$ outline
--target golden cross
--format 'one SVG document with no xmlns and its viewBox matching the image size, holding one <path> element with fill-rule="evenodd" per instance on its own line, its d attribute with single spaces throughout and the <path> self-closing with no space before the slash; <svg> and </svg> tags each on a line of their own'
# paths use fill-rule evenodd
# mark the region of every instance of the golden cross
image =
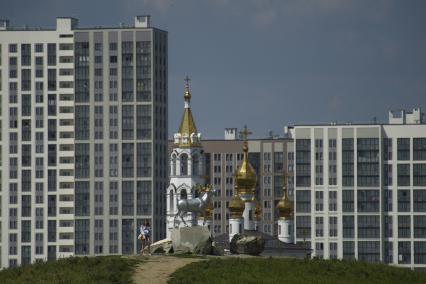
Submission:
<svg viewBox="0 0 426 284">
<path fill-rule="evenodd" d="M 188 91 L 189 89 L 189 83 L 191 80 L 188 75 L 187 75 L 184 80 L 185 82 L 185 86 Z"/>
<path fill-rule="evenodd" d="M 240 133 L 240 134 L 243 140 L 246 141 L 248 140 L 248 136 L 252 134 L 253 133 L 249 131 L 246 125 L 245 125 L 242 132 L 241 130 Z"/>
</svg>

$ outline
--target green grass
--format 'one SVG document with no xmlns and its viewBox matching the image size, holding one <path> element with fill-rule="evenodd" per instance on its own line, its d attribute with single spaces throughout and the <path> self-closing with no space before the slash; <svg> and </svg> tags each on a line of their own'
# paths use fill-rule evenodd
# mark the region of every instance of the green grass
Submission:
<svg viewBox="0 0 426 284">
<path fill-rule="evenodd" d="M 0 283 L 4 284 L 9 283 L 44 283 L 48 284 L 53 283 L 115 283 L 132 283 L 131 279 L 134 266 L 141 261 L 141 259 L 131 258 L 123 258 L 119 256 L 106 256 L 104 257 L 76 257 L 61 259 L 57 261 L 41 262 L 21 267 L 7 269 L 0 271 Z"/>
<path fill-rule="evenodd" d="M 407 284 L 426 283 L 426 273 L 413 271 L 407 269 L 378 264 L 369 264 L 361 262 L 352 262 L 333 260 L 321 260 L 317 259 L 309 260 L 284 259 L 280 258 L 229 258 L 227 259 L 214 259 L 207 261 L 192 263 L 176 271 L 169 282 L 170 284 L 181 283 L 201 283 L 205 284 L 210 283 L 231 283 L 235 284 L 240 283 L 271 283 L 304 284 L 309 283 L 326 284 L 357 284 L 384 283 L 388 284 L 401 283 Z"/>
</svg>

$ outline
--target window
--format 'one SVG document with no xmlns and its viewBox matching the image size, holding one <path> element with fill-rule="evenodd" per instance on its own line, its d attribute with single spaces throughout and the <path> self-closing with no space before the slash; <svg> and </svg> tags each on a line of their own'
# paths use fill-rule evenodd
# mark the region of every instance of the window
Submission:
<svg viewBox="0 0 426 284">
<path fill-rule="evenodd" d="M 354 241 L 343 241 L 343 259 L 348 260 L 354 260 L 355 258 L 355 245 Z"/>
<path fill-rule="evenodd" d="M 134 175 L 134 144 L 132 143 L 123 143 L 122 146 L 122 173 L 123 177 L 133 177 Z"/>
<path fill-rule="evenodd" d="M 90 147 L 88 143 L 76 143 L 75 146 L 75 172 L 76 178 L 87 178 L 89 177 L 90 167 Z"/>
<path fill-rule="evenodd" d="M 323 211 L 323 192 L 321 191 L 316 191 L 315 194 L 315 210 L 318 211 Z"/>
<path fill-rule="evenodd" d="M 392 138 L 384 138 L 383 141 L 383 158 L 385 161 L 392 160 Z"/>
<path fill-rule="evenodd" d="M 30 91 L 31 89 L 31 69 L 21 69 L 21 90 L 24 91 Z"/>
<path fill-rule="evenodd" d="M 311 139 L 296 139 L 296 186 L 300 187 L 305 186 L 307 187 L 311 185 L 310 158 L 310 149 Z"/>
<path fill-rule="evenodd" d="M 21 66 L 30 66 L 31 64 L 31 45 L 29 44 L 21 44 Z"/>
<path fill-rule="evenodd" d="M 416 186 L 426 186 L 426 164 L 413 164 L 413 185 Z"/>
<path fill-rule="evenodd" d="M 309 216 L 296 216 L 296 232 L 297 238 L 310 238 L 311 236 L 311 217 Z"/>
<path fill-rule="evenodd" d="M 122 186 L 122 215 L 128 215 L 133 216 L 134 214 L 134 182 L 132 181 L 123 181 Z"/>
<path fill-rule="evenodd" d="M 409 216 L 398 216 L 398 237 L 401 238 L 409 238 L 411 237 L 410 222 L 411 217 Z"/>
<path fill-rule="evenodd" d="M 311 192 L 308 190 L 296 190 L 296 212 L 301 213 L 307 213 L 311 212 Z"/>
<path fill-rule="evenodd" d="M 380 236 L 380 217 L 378 216 L 365 216 L 361 215 L 359 216 L 358 217 L 358 237 L 361 238 L 379 238 Z"/>
<path fill-rule="evenodd" d="M 35 52 L 39 52 L 37 53 L 42 52 L 43 52 L 43 44 L 35 44 Z"/>
<path fill-rule="evenodd" d="M 123 105 L 122 108 L 122 139 L 126 139 L 126 140 L 130 139 L 134 139 L 134 110 L 133 105 Z"/>
<path fill-rule="evenodd" d="M 410 186 L 410 165 L 408 164 L 399 164 L 397 165 L 398 179 L 398 186 Z"/>
<path fill-rule="evenodd" d="M 379 138 L 358 138 L 357 141 L 358 162 L 357 166 L 358 174 L 358 186 L 379 186 Z"/>
<path fill-rule="evenodd" d="M 359 241 L 358 244 L 358 260 L 359 260 L 371 263 L 378 263 L 380 260 L 380 242 L 378 241 Z"/>
<path fill-rule="evenodd" d="M 354 216 L 343 216 L 343 237 L 346 238 L 353 238 L 354 236 Z"/>
<path fill-rule="evenodd" d="M 413 160 L 417 161 L 420 160 L 426 160 L 426 138 L 413 138 Z"/>
<path fill-rule="evenodd" d="M 337 237 L 337 217 L 332 216 L 334 217 L 329 217 L 329 236 L 332 237 Z"/>
<path fill-rule="evenodd" d="M 410 264 L 411 262 L 411 242 L 407 241 L 409 242 L 398 242 L 398 263 L 401 264 Z"/>
<path fill-rule="evenodd" d="M 426 242 L 422 241 L 418 241 L 420 242 L 414 242 L 414 264 L 426 264 Z"/>
<path fill-rule="evenodd" d="M 380 201 L 379 194 L 379 190 L 358 190 L 357 192 L 358 204 L 358 212 L 379 212 L 379 205 Z"/>
<path fill-rule="evenodd" d="M 414 238 L 426 238 L 426 216 L 414 216 Z"/>
<path fill-rule="evenodd" d="M 337 192 L 335 191 L 329 191 L 329 211 L 337 211 Z"/>
<path fill-rule="evenodd" d="M 426 212 L 426 190 L 413 190 L 413 203 L 414 209 L 413 207 L 414 212 Z"/>
<path fill-rule="evenodd" d="M 397 156 L 398 160 L 410 160 L 410 139 L 408 138 L 398 138 L 397 141 Z"/>
<path fill-rule="evenodd" d="M 410 191 L 408 190 L 398 190 L 398 212 L 409 212 L 410 210 Z"/>
<path fill-rule="evenodd" d="M 16 53 L 17 51 L 17 44 L 9 44 L 9 53 Z"/>
<path fill-rule="evenodd" d="M 54 65 L 56 65 L 56 44 L 54 43 L 51 43 L 47 44 L 47 50 L 48 60 L 48 64 L 49 66 Z"/>
</svg>

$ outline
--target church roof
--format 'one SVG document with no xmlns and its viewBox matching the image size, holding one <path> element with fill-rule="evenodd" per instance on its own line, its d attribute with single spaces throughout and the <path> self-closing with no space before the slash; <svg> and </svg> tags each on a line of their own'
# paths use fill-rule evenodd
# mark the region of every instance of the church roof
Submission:
<svg viewBox="0 0 426 284">
<path fill-rule="evenodd" d="M 198 135 L 198 133 L 194 119 L 192 113 L 190 106 L 191 94 L 189 88 L 189 80 L 188 76 L 185 80 L 186 82 L 186 89 L 184 95 L 185 106 L 179 129 L 178 134 L 180 134 L 181 138 L 186 137 L 186 139 L 181 139 L 177 145 L 180 148 L 201 147 L 201 144 L 198 138 L 194 140 L 191 137 L 192 134 Z"/>
</svg>

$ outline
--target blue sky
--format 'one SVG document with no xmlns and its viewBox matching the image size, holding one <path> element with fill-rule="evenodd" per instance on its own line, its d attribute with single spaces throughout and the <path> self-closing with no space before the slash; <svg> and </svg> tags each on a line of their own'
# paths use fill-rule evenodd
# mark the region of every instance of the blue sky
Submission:
<svg viewBox="0 0 426 284">
<path fill-rule="evenodd" d="M 265 137 L 271 129 L 280 135 L 285 124 L 339 121 L 368 121 L 375 117 L 380 121 L 386 121 L 388 109 L 420 107 L 426 108 L 426 5 L 426 1 L 325 0 L 321 1 L 296 0 L 292 1 L 274 0 L 101 0 L 81 1 L 50 0 L 46 1 L 0 0 L 0 17 L 8 18 L 13 26 L 30 26 L 55 27 L 55 16 L 72 16 L 78 18 L 81 26 L 107 26 L 132 23 L 134 15 L 151 14 L 154 26 L 169 31 L 169 130 L 171 135 L 178 127 L 183 105 L 184 78 L 187 74 L 192 78 L 191 85 L 193 98 L 192 106 L 199 131 L 207 138 L 222 138 L 224 127 L 242 127 L 245 123 L 254 133 L 253 137 Z"/>
</svg>

